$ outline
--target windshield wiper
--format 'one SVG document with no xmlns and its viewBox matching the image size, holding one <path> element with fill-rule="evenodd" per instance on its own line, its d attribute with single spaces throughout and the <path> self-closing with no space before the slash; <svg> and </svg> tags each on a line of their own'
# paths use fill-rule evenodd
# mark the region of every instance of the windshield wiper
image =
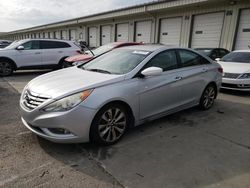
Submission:
<svg viewBox="0 0 250 188">
<path fill-rule="evenodd" d="M 111 74 L 111 72 L 105 70 L 99 69 L 87 69 L 85 70 L 90 71 L 102 73 Z"/>
</svg>

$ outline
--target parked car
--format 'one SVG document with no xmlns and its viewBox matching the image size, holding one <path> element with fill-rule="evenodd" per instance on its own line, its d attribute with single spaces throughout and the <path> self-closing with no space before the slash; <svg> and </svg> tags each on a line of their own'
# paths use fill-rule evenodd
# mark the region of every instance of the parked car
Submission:
<svg viewBox="0 0 250 188">
<path fill-rule="evenodd" d="M 225 56 L 221 59 L 217 59 L 219 64 L 223 67 L 224 71 L 224 73 L 222 81 L 222 88 L 235 90 L 250 91 L 250 50 L 241 50 L 237 51 L 234 51 Z"/>
<path fill-rule="evenodd" d="M 94 59 L 83 65 L 68 68 L 42 75 L 30 81 L 23 91 L 20 100 L 21 114 L 23 124 L 34 133 L 48 140 L 61 143 L 84 142 L 92 141 L 95 143 L 106 145 L 116 143 L 124 134 L 129 126 L 138 125 L 150 120 L 175 112 L 198 105 L 204 110 L 211 108 L 217 95 L 217 92 L 220 86 L 222 77 L 222 69 L 219 64 L 213 61 L 209 58 L 201 55 L 192 50 L 183 48 L 171 48 L 161 45 L 138 45 L 113 50 Z"/>
<path fill-rule="evenodd" d="M 93 50 L 90 50 L 90 49 L 83 54 L 73 56 L 66 58 L 63 64 L 63 68 L 71 67 L 72 66 L 81 64 L 88 61 L 89 60 L 94 58 L 95 57 L 103 54 L 114 49 L 127 46 L 140 45 L 143 43 L 131 42 L 113 42 L 99 47 Z"/>
<path fill-rule="evenodd" d="M 217 58 L 221 58 L 229 53 L 230 53 L 230 51 L 226 49 L 222 48 L 195 48 L 195 50 L 209 57 L 213 60 L 215 60 Z"/>
<path fill-rule="evenodd" d="M 20 69 L 39 68 L 51 68 L 60 67 L 66 57 L 74 55 L 81 53 L 80 48 L 74 42 L 70 41 L 61 40 L 47 39 L 27 39 L 14 42 L 10 45 L 0 51 L 0 76 L 8 76 L 12 74 L 14 70 Z"/>
<path fill-rule="evenodd" d="M 12 43 L 12 41 L 6 40 L 0 40 L 0 48 L 4 48 L 8 46 Z"/>
</svg>

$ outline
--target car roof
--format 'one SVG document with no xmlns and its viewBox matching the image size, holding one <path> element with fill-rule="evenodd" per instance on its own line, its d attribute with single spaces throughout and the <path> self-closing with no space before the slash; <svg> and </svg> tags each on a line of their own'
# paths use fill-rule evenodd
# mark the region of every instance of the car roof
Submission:
<svg viewBox="0 0 250 188">
<path fill-rule="evenodd" d="M 136 45 L 123 47 L 120 49 L 124 49 L 137 50 L 148 51 L 152 52 L 157 50 L 160 49 L 180 48 L 175 46 L 169 45 L 153 44 L 146 44 L 144 45 Z"/>
<path fill-rule="evenodd" d="M 59 41 L 64 42 L 75 42 L 73 41 L 68 40 L 54 39 L 49 39 L 45 38 L 41 39 L 36 38 L 32 39 L 31 38 L 27 39 L 23 39 L 19 41 L 26 41 L 37 40 L 44 41 L 42 40 L 47 41 L 58 41 L 61 42 Z"/>
</svg>

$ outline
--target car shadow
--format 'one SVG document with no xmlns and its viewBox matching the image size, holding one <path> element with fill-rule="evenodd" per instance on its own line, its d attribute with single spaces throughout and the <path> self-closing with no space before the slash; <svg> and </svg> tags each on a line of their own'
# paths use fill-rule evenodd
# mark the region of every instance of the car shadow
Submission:
<svg viewBox="0 0 250 188">
<path fill-rule="evenodd" d="M 187 187 L 194 187 L 196 184 L 201 186 L 217 184 L 221 182 L 220 176 L 227 180 L 249 173 L 249 165 L 244 165 L 247 159 L 245 156 L 247 151 L 237 147 L 239 146 L 232 147 L 230 142 L 212 135 L 215 132 L 227 136 L 229 128 L 232 132 L 235 128 L 239 129 L 239 126 L 232 127 L 235 123 L 230 127 L 226 125 L 234 120 L 232 119 L 237 117 L 236 111 L 229 109 L 228 107 L 234 107 L 238 110 L 242 110 L 234 103 L 226 102 L 222 100 L 218 100 L 213 108 L 208 111 L 201 111 L 196 107 L 179 112 L 141 125 L 130 129 L 120 142 L 111 146 L 97 146 L 91 143 L 83 144 L 55 144 L 45 140 L 39 139 L 40 146 L 51 156 L 76 170 L 97 178 L 103 181 L 103 171 L 121 180 L 126 174 L 126 182 L 131 180 L 130 184 L 136 186 L 133 181 L 134 175 L 130 173 L 138 170 L 139 175 L 142 179 L 138 181 L 143 184 L 143 180 L 144 174 L 155 176 L 155 174 L 164 177 L 169 181 L 173 183 L 172 178 L 180 178 L 181 182 L 191 184 Z M 239 152 L 238 156 L 244 162 L 237 162 L 234 155 Z M 234 174 L 228 172 L 232 165 L 236 170 Z M 249 108 L 247 105 L 240 104 L 243 111 Z M 147 168 L 143 175 L 139 168 Z M 175 167 L 178 175 L 171 174 Z M 153 167 L 161 170 L 152 173 Z M 202 179 L 204 174 L 209 176 L 207 180 Z M 197 178 L 193 183 L 193 174 Z M 202 169 L 209 167 L 205 173 Z M 194 166 L 190 169 L 189 164 Z M 193 168 L 199 171 L 192 171 Z M 187 172 L 191 169 L 192 173 Z M 87 164 L 89 160 L 91 164 Z M 119 170 L 115 168 L 119 166 Z M 150 181 L 145 179 L 145 182 Z"/>
<path fill-rule="evenodd" d="M 92 143 L 72 144 L 63 144 L 53 143 L 42 138 L 38 137 L 39 144 L 44 151 L 54 158 L 75 169 L 76 170 L 94 177 L 98 178 L 99 180 L 103 180 L 103 173 L 104 169 L 101 163 L 101 161 L 115 157 L 117 152 L 119 151 L 119 147 L 123 147 L 120 145 L 125 145 L 129 142 L 133 142 L 135 140 L 139 138 L 143 139 L 145 137 L 149 134 L 155 134 L 160 131 L 170 129 L 176 126 L 176 123 L 182 124 L 184 126 L 192 127 L 196 126 L 191 120 L 184 118 L 185 114 L 194 113 L 198 111 L 197 106 L 193 108 L 189 109 L 155 120 L 145 123 L 139 126 L 129 128 L 127 132 L 119 143 L 109 146 L 99 146 Z M 89 165 L 87 161 L 92 162 Z M 174 135 L 173 134 L 173 138 L 178 136 Z"/>
</svg>

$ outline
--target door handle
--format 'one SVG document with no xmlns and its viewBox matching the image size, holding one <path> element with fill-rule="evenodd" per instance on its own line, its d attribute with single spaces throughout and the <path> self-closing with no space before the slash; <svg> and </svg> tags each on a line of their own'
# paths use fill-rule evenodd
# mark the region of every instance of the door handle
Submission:
<svg viewBox="0 0 250 188">
<path fill-rule="evenodd" d="M 58 53 L 63 53 L 63 51 L 58 51 Z"/>
<path fill-rule="evenodd" d="M 35 52 L 35 54 L 41 54 L 41 52 Z"/>
<path fill-rule="evenodd" d="M 175 77 L 176 82 L 177 80 L 181 80 L 183 78 L 180 76 L 176 76 L 178 77 Z"/>
</svg>

